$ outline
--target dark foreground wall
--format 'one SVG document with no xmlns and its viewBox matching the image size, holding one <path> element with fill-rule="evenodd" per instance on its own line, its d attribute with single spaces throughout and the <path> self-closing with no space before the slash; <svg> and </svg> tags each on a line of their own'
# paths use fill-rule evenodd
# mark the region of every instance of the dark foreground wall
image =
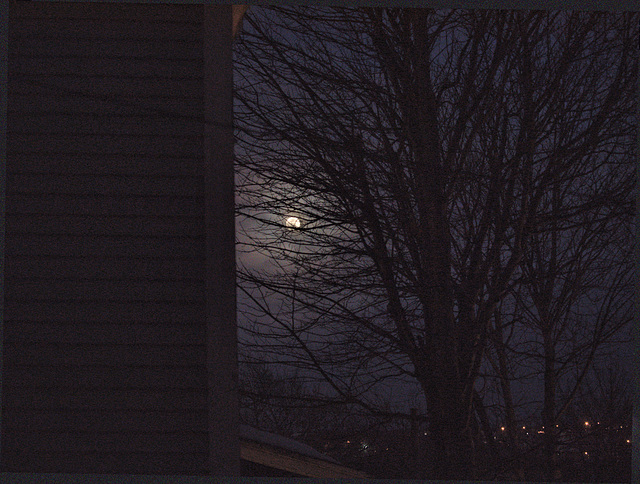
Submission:
<svg viewBox="0 0 640 484">
<path fill-rule="evenodd" d="M 239 466 L 235 387 L 235 329 L 231 99 L 231 6 L 18 2 L 10 5 L 8 79 L 4 325 L 1 398 L 0 471 L 16 472 L 113 473 L 128 474 L 234 474 Z"/>
</svg>

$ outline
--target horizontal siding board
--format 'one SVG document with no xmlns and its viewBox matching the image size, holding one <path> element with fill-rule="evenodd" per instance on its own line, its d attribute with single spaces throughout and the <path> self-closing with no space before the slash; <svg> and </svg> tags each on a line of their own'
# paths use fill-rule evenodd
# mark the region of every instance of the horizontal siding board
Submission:
<svg viewBox="0 0 640 484">
<path fill-rule="evenodd" d="M 138 99 L 138 103 L 144 102 L 147 98 L 154 98 L 158 97 L 188 99 L 198 100 L 202 98 L 202 79 L 180 79 L 149 77 L 137 78 L 133 72 L 129 78 L 119 77 L 93 76 L 80 77 L 70 76 L 30 76 L 22 75 L 18 76 L 8 73 L 9 82 L 16 86 L 13 91 L 19 94 L 26 94 L 30 93 L 37 98 L 46 96 L 51 89 L 57 91 L 58 95 L 67 96 L 71 95 L 86 98 L 96 97 L 101 98 L 110 96 L 115 97 L 125 97 Z M 11 129 L 11 119 L 8 118 L 8 128 Z"/>
<path fill-rule="evenodd" d="M 45 134 L 49 132 L 62 133 L 67 132 L 77 134 L 124 135 L 140 135 L 144 136 L 163 135 L 174 136 L 177 132 L 184 136 L 197 137 L 201 135 L 202 125 L 197 119 L 192 119 L 163 117 L 139 116 L 119 116 L 87 113 L 87 114 L 34 114 L 18 116 L 14 113 L 8 113 L 7 118 L 8 122 L 7 135 L 11 136 L 15 133 L 31 133 L 35 131 Z"/>
<path fill-rule="evenodd" d="M 110 345 L 102 344 L 91 345 L 85 344 L 55 344 L 47 343 L 17 344 L 5 343 L 3 350 L 5 357 L 15 365 L 23 366 L 36 365 L 76 366 L 81 367 L 103 366 L 122 367 L 178 365 L 192 365 L 205 364 L 206 358 L 206 348 L 203 344 L 191 346 L 138 344 L 114 344 Z"/>
<path fill-rule="evenodd" d="M 53 193 L 69 195 L 89 195 L 93 194 L 105 196 L 112 195 L 161 196 L 200 197 L 204 196 L 204 184 L 202 178 L 166 178 L 86 175 L 70 174 L 66 175 L 48 174 L 20 174 L 8 172 L 6 179 L 9 193 L 17 191 L 21 193 Z"/>
<path fill-rule="evenodd" d="M 3 435 L 3 448 L 6 444 L 7 452 L 17 447 L 29 449 L 30 453 L 44 453 L 57 450 L 71 453 L 80 452 L 157 452 L 164 453 L 178 450 L 188 453 L 205 453 L 208 449 L 208 442 L 206 436 L 206 429 L 202 432 L 179 432 L 151 433 L 133 432 L 129 433 L 107 432 L 60 432 L 56 431 L 46 432 L 30 432 L 14 430 Z"/>
<path fill-rule="evenodd" d="M 141 302 L 111 301 L 60 301 L 30 301 L 26 304 L 20 301 L 14 301 L 6 299 L 4 309 L 4 318 L 6 322 L 15 321 L 53 322 L 66 321 L 72 324 L 82 323 L 86 325 L 97 323 L 107 323 L 120 324 L 124 321 L 137 324 L 175 324 L 204 326 L 205 316 L 205 305 L 203 301 L 189 303 L 185 302 L 165 301 Z"/>
<path fill-rule="evenodd" d="M 185 260 L 106 259 L 102 258 L 97 259 L 41 258 L 26 257 L 8 257 L 5 263 L 5 273 L 15 278 L 43 277 L 58 278 L 72 278 L 83 279 L 87 278 L 106 279 L 120 278 L 124 280 L 142 278 L 164 280 L 178 280 L 187 279 L 204 281 L 204 270 L 202 261 L 197 259 Z M 38 227 L 31 225 L 30 229 L 35 231 Z M 59 230 L 64 231 L 67 226 L 63 226 Z M 94 230 L 87 230 L 87 235 Z M 8 223 L 7 227 L 13 224 Z"/>
<path fill-rule="evenodd" d="M 109 406 L 113 411 L 126 410 L 145 410 L 154 409 L 158 411 L 175 411 L 179 410 L 194 411 L 201 411 L 207 408 L 207 389 L 182 389 L 173 388 L 169 390 L 149 390 L 145 391 L 113 389 L 109 390 Z M 24 389 L 15 389 L 10 393 L 3 397 L 3 403 L 8 408 L 43 410 L 48 409 L 89 410 L 99 408 L 103 406 L 105 402 L 104 390 L 86 390 L 80 391 L 68 388 L 57 388 L 54 396 L 50 393 L 29 391 Z"/>
<path fill-rule="evenodd" d="M 5 275 L 6 284 L 5 297 L 9 299 L 22 300 L 73 299 L 94 299 L 98 298 L 112 300 L 164 300 L 171 301 L 176 300 L 197 302 L 203 300 L 205 296 L 205 281 L 176 280 L 172 281 L 130 280 L 119 279 L 105 280 L 52 279 L 46 278 L 27 280 L 15 279 L 9 275 Z"/>
<path fill-rule="evenodd" d="M 98 35 L 98 40 L 86 37 L 56 38 L 21 36 L 20 41 L 10 42 L 8 48 L 8 56 L 25 57 L 35 56 L 80 57 L 92 56 L 98 58 L 105 56 L 122 58 L 137 57 L 156 59 L 170 58 L 188 60 L 201 58 L 201 44 L 190 40 L 168 39 L 148 39 L 132 37 L 128 38 L 116 38 L 112 36 Z M 98 32 L 107 32 L 103 30 Z"/>
<path fill-rule="evenodd" d="M 45 236 L 6 236 L 5 249 L 7 256 L 19 255 L 24 256 L 36 255 L 43 256 L 112 257 L 150 257 L 171 258 L 177 256 L 204 260 L 204 240 L 181 238 L 173 238 L 159 237 L 154 240 L 149 237 L 136 238 L 119 236 L 108 237 L 104 236 L 97 237 L 57 235 Z"/>
<path fill-rule="evenodd" d="M 13 89 L 7 101 L 9 116 L 17 112 L 22 112 L 26 116 L 43 112 L 55 112 L 69 114 L 86 114 L 99 113 L 105 115 L 123 116 L 134 115 L 160 116 L 178 121 L 180 119 L 203 121 L 203 103 L 201 98 L 170 97 L 156 98 L 151 97 L 99 96 L 83 96 L 66 94 L 48 85 L 38 85 L 38 96 L 32 90 L 25 87 L 19 92 Z"/>
<path fill-rule="evenodd" d="M 66 153 L 64 157 L 57 153 L 51 153 L 43 152 L 36 155 L 23 155 L 13 157 L 13 166 L 7 167 L 7 173 L 44 173 L 74 175 L 78 176 L 87 175 L 95 176 L 102 175 L 116 175 L 134 177 L 141 177 L 150 179 L 167 178 L 171 180 L 183 178 L 197 178 L 201 177 L 202 164 L 197 158 L 173 158 L 165 156 L 123 155 L 80 154 Z"/>
<path fill-rule="evenodd" d="M 71 322 L 47 323 L 19 320 L 5 322 L 7 330 L 4 344 L 13 345 L 40 343 L 51 343 L 73 345 L 102 344 L 106 345 L 121 344 L 156 345 L 175 345 L 179 348 L 188 345 L 203 345 L 206 340 L 206 331 L 203 325 L 163 325 L 135 324 L 131 322 L 116 324 L 105 324 L 81 322 L 77 324 Z"/>
<path fill-rule="evenodd" d="M 11 214 L 16 213 L 50 215 L 94 215 L 99 216 L 110 215 L 133 216 L 146 216 L 153 217 L 170 215 L 173 216 L 181 216 L 202 217 L 204 210 L 203 199 L 193 198 L 155 197 L 71 196 L 52 194 L 47 196 L 22 194 L 16 193 L 6 199 L 6 213 Z"/>
<path fill-rule="evenodd" d="M 33 155 L 39 152 L 74 153 L 112 155 L 123 155 L 128 154 L 137 155 L 170 156 L 177 157 L 196 158 L 200 156 L 202 152 L 203 136 L 193 137 L 177 135 L 171 136 L 154 136 L 109 135 L 33 134 L 15 134 L 7 138 L 8 165 L 14 165 L 13 159 L 19 159 L 21 154 Z"/>
<path fill-rule="evenodd" d="M 10 20 L 18 22 L 24 19 L 38 21 L 41 29 L 45 29 L 50 24 L 55 24 L 61 19 L 68 19 L 72 21 L 91 19 L 100 21 L 106 18 L 110 20 L 130 20 L 139 21 L 143 19 L 147 22 L 171 25 L 179 24 L 202 25 L 202 8 L 194 8 L 193 4 L 180 5 L 176 4 L 154 4 L 152 9 L 147 5 L 125 2 L 121 3 L 113 2 L 96 3 L 91 2 L 87 5 L 77 2 L 57 2 L 43 5 L 38 2 L 23 2 L 12 5 Z M 10 22 L 10 32 L 13 26 Z"/>
<path fill-rule="evenodd" d="M 182 79 L 202 79 L 202 63 L 200 59 L 178 59 L 166 58 L 160 59 L 128 57 L 124 59 L 120 57 L 108 57 L 96 58 L 92 56 L 82 57 L 43 56 L 21 57 L 14 56 L 9 58 L 8 65 L 8 73 L 17 79 L 23 76 L 34 76 L 39 71 L 48 75 L 59 76 L 73 76 L 82 77 L 88 74 L 95 76 L 116 76 L 125 78 L 132 76 L 132 72 L 138 77 L 148 77 Z"/>
<path fill-rule="evenodd" d="M 199 389 L 206 388 L 206 369 L 204 365 L 191 367 L 185 366 L 166 366 L 162 368 L 150 367 L 123 368 L 110 366 L 98 367 L 77 367 L 25 366 L 7 365 L 3 370 L 3 392 L 11 393 L 14 388 L 30 389 L 34 391 L 45 391 L 54 392 L 58 388 L 65 387 L 74 388 L 78 391 L 85 389 L 101 390 L 106 392 L 112 389 L 129 389 L 138 388 L 140 392 L 149 389 L 161 389 L 170 393 L 174 389 Z"/>
<path fill-rule="evenodd" d="M 207 467 L 208 453 L 183 453 L 178 445 L 172 452 L 164 453 L 156 452 L 152 453 L 132 452 L 108 453 L 109 452 L 91 453 L 77 451 L 72 453 L 66 452 L 55 452 L 50 449 L 45 452 L 28 454 L 15 448 L 7 450 L 3 443 L 3 453 L 6 472 L 53 473 L 69 473 L 70 467 L 77 474 L 116 474 L 209 475 L 210 473 Z"/>
<path fill-rule="evenodd" d="M 130 323 L 122 324 L 75 324 L 67 322 L 57 323 L 44 323 L 19 320 L 6 322 L 8 330 L 5 340 L 6 345 L 15 346 L 20 344 L 49 343 L 73 345 L 91 345 L 102 344 L 106 345 L 121 344 L 156 345 L 175 345 L 176 347 L 202 345 L 206 338 L 206 334 L 202 325 L 193 326 L 181 325 L 164 326 L 144 324 L 134 324 Z"/>
<path fill-rule="evenodd" d="M 144 236 L 165 236 L 172 237 L 181 236 L 189 238 L 202 236 L 203 230 L 201 220 L 195 217 L 129 217 L 107 216 L 93 217 L 86 215 L 71 215 L 49 216 L 33 214 L 10 214 L 5 221 L 5 228 L 8 233 L 28 233 L 36 235 L 56 234 L 79 235 Z"/>
<path fill-rule="evenodd" d="M 19 412 L 11 412 L 10 417 L 3 424 L 4 428 L 11 431 L 50 432 L 71 432 L 85 429 L 95 432 L 107 432 L 122 433 L 139 432 L 163 434 L 169 432 L 201 432 L 207 428 L 207 415 L 206 406 L 199 410 L 171 412 L 151 411 L 147 409 L 142 411 L 128 410 L 122 410 L 114 411 L 110 409 L 105 411 L 91 410 L 41 410 L 23 409 Z"/>
<path fill-rule="evenodd" d="M 139 18 L 118 20 L 113 18 L 106 19 L 86 18 L 79 22 L 77 18 L 60 17 L 49 20 L 30 17 L 25 17 L 16 22 L 9 31 L 9 42 L 17 42 L 25 38 L 64 39 L 91 38 L 96 40 L 106 38 L 135 38 L 171 41 L 176 40 L 197 43 L 202 43 L 202 26 L 192 18 L 185 19 L 180 23 L 180 17 L 176 17 L 177 22 L 168 22 L 166 17 L 163 21 L 151 22 Z M 144 13 L 145 19 L 148 13 Z"/>
</svg>

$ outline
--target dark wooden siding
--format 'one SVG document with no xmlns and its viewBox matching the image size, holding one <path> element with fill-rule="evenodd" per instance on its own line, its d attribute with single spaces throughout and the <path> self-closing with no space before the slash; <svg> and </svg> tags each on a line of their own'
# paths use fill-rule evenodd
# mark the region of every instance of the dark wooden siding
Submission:
<svg viewBox="0 0 640 484">
<path fill-rule="evenodd" d="M 9 29 L 7 163 L 2 436 L 2 470 L 21 472 L 207 474 L 208 439 L 204 262 L 205 258 L 203 151 L 203 8 L 198 5 L 159 5 L 23 2 L 11 6 Z"/>
</svg>

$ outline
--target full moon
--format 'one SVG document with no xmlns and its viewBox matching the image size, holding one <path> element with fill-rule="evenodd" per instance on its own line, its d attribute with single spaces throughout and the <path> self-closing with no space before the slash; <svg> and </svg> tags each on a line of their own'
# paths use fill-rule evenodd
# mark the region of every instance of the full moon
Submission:
<svg viewBox="0 0 640 484">
<path fill-rule="evenodd" d="M 300 228 L 301 224 L 300 219 L 294 216 L 291 216 L 286 219 L 285 224 L 288 228 L 292 228 L 295 229 Z"/>
</svg>

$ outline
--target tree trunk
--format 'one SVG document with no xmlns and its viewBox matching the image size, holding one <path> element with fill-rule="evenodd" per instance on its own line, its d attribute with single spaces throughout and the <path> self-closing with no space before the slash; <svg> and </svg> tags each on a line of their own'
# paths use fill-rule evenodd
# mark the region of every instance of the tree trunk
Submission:
<svg viewBox="0 0 640 484">
<path fill-rule="evenodd" d="M 505 407 L 505 430 L 511 454 L 514 459 L 513 464 L 516 477 L 520 480 L 525 480 L 524 465 L 521 455 L 520 446 L 517 429 L 517 421 L 515 413 L 515 407 L 511 387 L 511 383 L 507 361 L 503 336 L 502 318 L 499 311 L 495 311 L 495 340 L 501 389 Z"/>
<path fill-rule="evenodd" d="M 545 353 L 544 388 L 544 398 L 542 416 L 542 421 L 544 432 L 543 442 L 545 479 L 550 482 L 556 481 L 560 479 L 557 455 L 556 456 L 557 446 L 555 427 L 556 374 L 555 373 L 555 349 L 551 337 L 547 332 L 543 334 Z"/>
<path fill-rule="evenodd" d="M 473 450 L 470 432 L 467 424 L 468 418 L 468 413 L 462 405 L 462 386 L 455 375 L 455 371 L 451 366 L 447 367 L 445 359 L 438 356 L 442 351 L 434 351 L 428 375 L 423 373 L 421 380 L 423 389 L 427 402 L 427 413 L 429 422 L 430 442 L 428 449 L 427 461 L 431 472 L 428 478 L 445 480 L 456 479 L 469 479 L 474 477 Z"/>
<path fill-rule="evenodd" d="M 438 130 L 438 106 L 431 80 L 428 23 L 429 10 L 424 9 L 411 9 L 409 15 L 409 29 L 414 35 L 417 61 L 408 81 L 410 88 L 403 100 L 404 119 L 412 121 L 407 125 L 409 142 L 414 154 L 414 175 L 420 189 L 416 195 L 416 202 L 420 223 L 419 230 L 422 243 L 421 254 L 421 297 L 425 320 L 425 348 L 427 365 L 425 374 L 428 384 L 424 385 L 433 446 L 432 462 L 437 463 L 435 479 L 468 479 L 473 477 L 473 448 L 468 425 L 471 407 L 464 405 L 464 390 L 466 382 L 462 381 L 459 369 L 459 343 L 453 311 L 453 295 L 451 275 L 451 249 L 448 219 L 446 215 L 447 206 L 442 179 L 446 169 L 443 165 Z"/>
</svg>

